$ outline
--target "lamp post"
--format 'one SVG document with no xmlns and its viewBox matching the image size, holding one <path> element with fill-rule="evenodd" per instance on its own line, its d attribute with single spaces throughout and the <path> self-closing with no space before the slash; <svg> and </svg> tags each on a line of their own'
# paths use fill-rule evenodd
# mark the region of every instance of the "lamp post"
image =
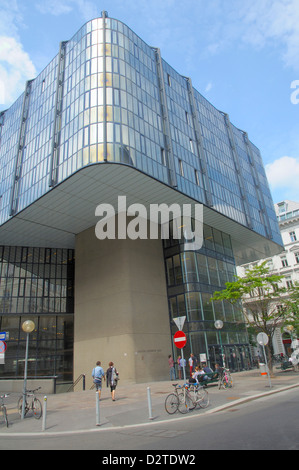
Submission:
<svg viewBox="0 0 299 470">
<path fill-rule="evenodd" d="M 24 378 L 23 393 L 22 410 L 21 419 L 24 419 L 25 415 L 26 394 L 27 380 L 28 361 L 29 345 L 29 335 L 34 331 L 35 327 L 35 323 L 31 320 L 27 320 L 22 324 L 22 328 L 23 330 L 26 334 L 26 346 L 25 365 Z"/>
<path fill-rule="evenodd" d="M 223 324 L 224 325 L 222 320 L 216 320 L 214 324 L 215 328 L 219 331 L 220 344 L 221 350 L 222 359 L 223 363 L 223 367 L 225 368 L 225 358 L 223 348 L 221 334 L 221 329 L 223 328 Z"/>
</svg>

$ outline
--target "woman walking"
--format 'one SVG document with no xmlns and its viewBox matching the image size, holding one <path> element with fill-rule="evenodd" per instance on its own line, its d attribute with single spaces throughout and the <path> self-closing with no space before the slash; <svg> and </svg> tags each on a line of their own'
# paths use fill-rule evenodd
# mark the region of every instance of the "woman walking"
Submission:
<svg viewBox="0 0 299 470">
<path fill-rule="evenodd" d="M 109 367 L 106 372 L 107 387 L 110 386 L 111 394 L 112 401 L 115 401 L 115 391 L 119 378 L 119 374 L 115 367 L 114 366 L 113 362 L 109 362 Z"/>
</svg>

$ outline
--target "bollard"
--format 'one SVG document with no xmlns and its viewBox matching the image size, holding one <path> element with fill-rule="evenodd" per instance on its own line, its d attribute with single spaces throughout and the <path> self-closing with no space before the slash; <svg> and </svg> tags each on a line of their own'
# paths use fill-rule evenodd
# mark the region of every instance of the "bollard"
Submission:
<svg viewBox="0 0 299 470">
<path fill-rule="evenodd" d="M 42 426 L 42 431 L 44 432 L 46 430 L 46 426 L 47 410 L 47 396 L 45 396 L 44 399 L 43 415 Z"/>
<path fill-rule="evenodd" d="M 154 419 L 152 413 L 152 408 L 151 395 L 151 391 L 149 386 L 147 389 L 148 404 L 149 414 L 149 419 L 152 420 Z"/>
<path fill-rule="evenodd" d="M 100 426 L 100 401 L 98 392 L 96 392 L 96 426 Z"/>
</svg>

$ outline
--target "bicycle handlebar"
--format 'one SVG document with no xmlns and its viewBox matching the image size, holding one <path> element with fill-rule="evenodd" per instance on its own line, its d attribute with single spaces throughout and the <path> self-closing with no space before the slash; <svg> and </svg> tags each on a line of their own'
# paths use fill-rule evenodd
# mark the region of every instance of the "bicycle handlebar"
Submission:
<svg viewBox="0 0 299 470">
<path fill-rule="evenodd" d="M 33 390 L 26 390 L 26 393 L 34 393 L 42 388 L 43 387 L 38 387 L 37 389 Z"/>
</svg>

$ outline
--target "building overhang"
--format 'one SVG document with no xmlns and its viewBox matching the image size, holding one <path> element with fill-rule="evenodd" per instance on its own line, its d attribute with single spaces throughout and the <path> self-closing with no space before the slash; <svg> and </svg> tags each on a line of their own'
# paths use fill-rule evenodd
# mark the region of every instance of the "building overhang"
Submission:
<svg viewBox="0 0 299 470">
<path fill-rule="evenodd" d="M 193 204 L 198 202 L 182 193 L 127 165 L 112 163 L 101 163 L 91 165 L 81 169 L 6 222 L 0 228 L 0 244 L 10 246 L 24 246 L 58 248 L 74 248 L 76 235 L 87 229 L 95 226 L 99 219 L 95 214 L 96 207 L 103 203 L 110 204 L 116 209 L 118 205 L 118 196 L 127 196 L 127 206 L 136 203 L 142 204 L 149 209 L 150 204 Z M 240 265 L 253 261 L 274 256 L 282 251 L 283 247 L 271 241 L 211 208 L 203 206 L 203 222 L 231 236 L 236 263 Z"/>
</svg>

